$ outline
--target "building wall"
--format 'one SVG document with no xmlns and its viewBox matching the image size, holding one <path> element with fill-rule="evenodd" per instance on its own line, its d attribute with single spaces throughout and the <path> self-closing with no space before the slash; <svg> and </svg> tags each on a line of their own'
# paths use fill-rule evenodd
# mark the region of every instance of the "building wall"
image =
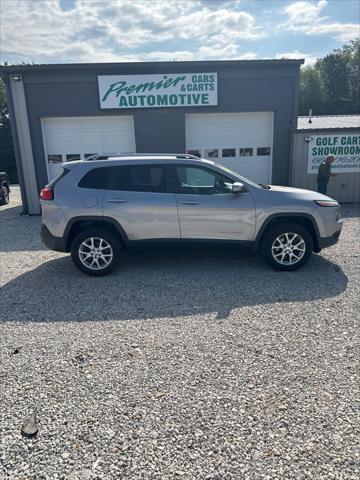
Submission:
<svg viewBox="0 0 360 480">
<path fill-rule="evenodd" d="M 85 69 L 76 67 L 59 70 L 25 70 L 23 75 L 38 186 L 42 188 L 47 182 L 47 176 L 41 126 L 41 117 L 54 117 L 112 115 L 134 115 L 134 122 L 137 152 L 185 152 L 185 114 L 191 113 L 239 112 L 274 111 L 273 166 L 273 183 L 289 184 L 290 130 L 294 126 L 297 115 L 299 72 L 299 64 L 270 65 L 235 63 L 228 64 L 219 62 L 201 63 L 174 62 L 174 63 L 106 65 L 94 65 Z M 161 108 L 101 110 L 99 106 L 97 75 L 124 74 L 207 72 L 218 72 L 218 106 L 209 107 Z"/>
<path fill-rule="evenodd" d="M 290 180 L 292 186 L 317 191 L 317 174 L 307 174 L 308 156 L 308 151 L 309 145 L 305 138 L 311 136 L 312 133 L 318 135 L 322 134 L 360 135 L 360 131 L 349 131 L 332 129 L 331 132 L 327 131 L 319 131 L 313 132 L 309 131 L 299 132 L 294 132 L 292 141 L 293 145 L 293 149 L 291 171 Z M 360 202 L 360 171 L 353 173 L 338 173 L 336 177 L 330 177 L 327 191 L 327 195 L 341 202 Z"/>
</svg>

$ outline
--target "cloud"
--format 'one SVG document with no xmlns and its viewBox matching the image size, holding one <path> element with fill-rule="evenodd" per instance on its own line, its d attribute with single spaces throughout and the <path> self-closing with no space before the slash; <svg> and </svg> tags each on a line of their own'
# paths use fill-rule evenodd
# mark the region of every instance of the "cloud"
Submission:
<svg viewBox="0 0 360 480">
<path fill-rule="evenodd" d="M 329 18 L 326 16 L 321 17 L 320 14 L 327 4 L 327 0 L 319 0 L 316 4 L 305 1 L 298 1 L 286 6 L 283 10 L 283 13 L 288 17 L 286 21 L 278 25 L 278 29 L 282 29 L 295 32 L 303 33 L 307 35 L 329 35 L 340 41 L 348 41 L 359 36 L 359 23 L 343 23 L 329 22 Z"/>
<path fill-rule="evenodd" d="M 251 14 L 232 8 L 239 5 L 238 1 L 222 2 L 216 9 L 198 0 L 187 1 L 169 0 L 114 0 L 110 1 L 90 0 L 77 0 L 72 9 L 62 10 L 59 0 L 43 0 L 39 1 L 19 0 L 1 0 L 1 63 L 10 57 L 25 61 L 46 62 L 93 62 L 142 60 L 148 58 L 153 60 L 174 59 L 239 58 L 243 55 L 253 55 L 239 50 L 238 40 L 255 41 L 265 36 Z"/>
<path fill-rule="evenodd" d="M 322 20 L 319 16 L 321 11 L 327 4 L 327 0 L 319 0 L 318 4 L 314 4 L 304 1 L 300 1 L 293 3 L 289 5 L 284 8 L 284 12 L 288 17 L 287 23 L 289 27 L 300 26 L 306 26 L 318 22 Z"/>
<path fill-rule="evenodd" d="M 295 51 L 280 53 L 276 54 L 275 58 L 278 59 L 304 59 L 305 61 L 305 66 L 310 65 L 315 63 L 317 59 L 317 57 L 313 55 L 311 55 L 294 50 Z"/>
</svg>

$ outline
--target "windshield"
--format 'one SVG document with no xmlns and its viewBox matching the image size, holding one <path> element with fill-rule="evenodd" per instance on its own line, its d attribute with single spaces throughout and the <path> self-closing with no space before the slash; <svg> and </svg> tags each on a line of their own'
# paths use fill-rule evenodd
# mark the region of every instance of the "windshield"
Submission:
<svg viewBox="0 0 360 480">
<path fill-rule="evenodd" d="M 215 165 L 230 174 L 234 176 L 243 182 L 247 183 L 257 188 L 262 188 L 262 185 L 256 183 L 242 176 L 236 172 L 233 171 L 222 165 L 213 162 L 214 164 Z"/>
</svg>

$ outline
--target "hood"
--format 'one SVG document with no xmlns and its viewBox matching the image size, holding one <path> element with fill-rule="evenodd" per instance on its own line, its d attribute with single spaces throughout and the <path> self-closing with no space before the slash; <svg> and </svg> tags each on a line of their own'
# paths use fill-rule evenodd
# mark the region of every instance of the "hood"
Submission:
<svg viewBox="0 0 360 480">
<path fill-rule="evenodd" d="M 270 185 L 269 193 L 273 192 L 282 193 L 289 195 L 293 197 L 300 197 L 305 200 L 305 199 L 314 200 L 335 200 L 322 194 L 315 191 L 298 188 L 274 185 Z"/>
</svg>

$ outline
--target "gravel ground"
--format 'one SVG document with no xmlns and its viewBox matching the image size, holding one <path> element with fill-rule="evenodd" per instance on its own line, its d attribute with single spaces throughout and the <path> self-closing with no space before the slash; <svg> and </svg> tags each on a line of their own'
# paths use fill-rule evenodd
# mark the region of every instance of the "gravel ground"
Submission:
<svg viewBox="0 0 360 480">
<path fill-rule="evenodd" d="M 122 267 L 108 278 L 90 278 L 77 271 L 68 256 L 47 250 L 39 242 L 39 218 L 19 216 L 20 197 L 15 187 L 9 206 L 1 210 L 1 274 L 2 294 L 0 308 L 0 479 L 134 480 L 167 479 L 205 480 L 276 479 L 360 479 L 359 363 L 360 209 L 355 205 L 344 208 L 346 222 L 339 244 L 314 257 L 308 265 L 298 272 L 273 272 L 249 254 L 211 252 L 141 255 L 124 260 Z M 34 439 L 20 435 L 24 420 L 36 408 L 39 432 Z"/>
</svg>

